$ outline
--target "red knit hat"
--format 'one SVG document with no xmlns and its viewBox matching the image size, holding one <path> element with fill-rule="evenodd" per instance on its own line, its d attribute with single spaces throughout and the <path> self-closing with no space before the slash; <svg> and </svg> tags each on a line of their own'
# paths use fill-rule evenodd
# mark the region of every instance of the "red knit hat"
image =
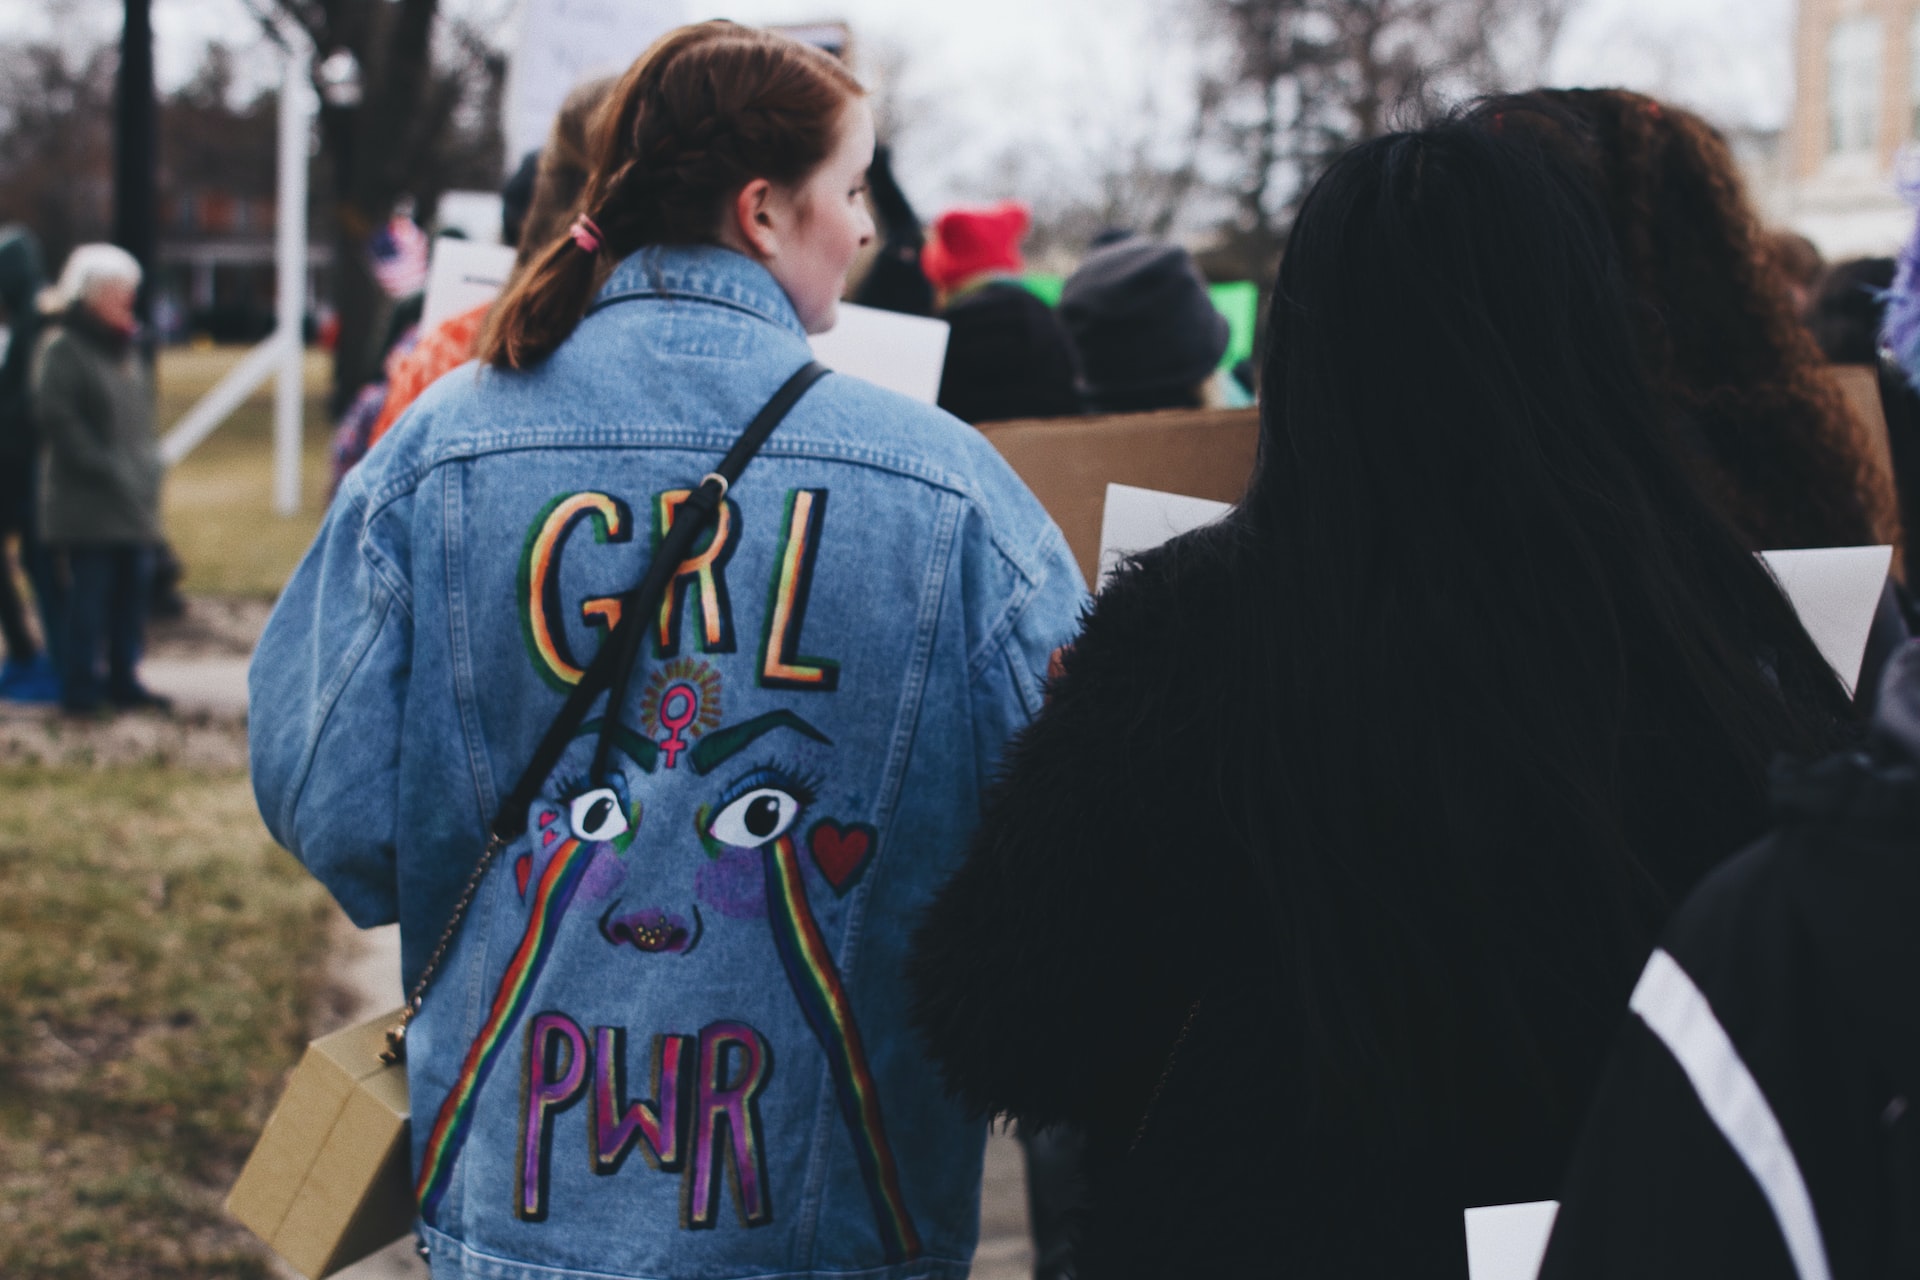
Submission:
<svg viewBox="0 0 1920 1280">
<path fill-rule="evenodd" d="M 981 272 L 997 270 L 1017 273 L 1025 266 L 1018 248 L 1030 225 L 1029 209 L 1019 201 L 1004 200 L 992 206 L 950 209 L 936 218 L 920 258 L 926 276 L 938 289 L 952 289 Z"/>
</svg>

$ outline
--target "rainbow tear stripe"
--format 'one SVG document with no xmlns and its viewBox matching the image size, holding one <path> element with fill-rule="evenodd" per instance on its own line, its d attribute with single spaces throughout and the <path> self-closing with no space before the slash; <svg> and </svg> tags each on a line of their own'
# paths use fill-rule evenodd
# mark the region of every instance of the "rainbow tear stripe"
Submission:
<svg viewBox="0 0 1920 1280">
<path fill-rule="evenodd" d="M 488 1017 L 470 1046 L 457 1079 L 442 1104 L 426 1146 L 416 1193 L 422 1219 L 433 1224 L 472 1117 L 474 1101 L 526 1004 L 531 989 L 544 964 L 571 899 L 595 847 L 569 837 L 555 851 L 539 881 L 524 934 L 498 986 Z"/>
<path fill-rule="evenodd" d="M 785 835 L 763 847 L 770 921 L 777 949 L 798 1003 L 828 1059 L 844 1121 L 853 1142 L 889 1263 L 917 1258 L 924 1251 L 901 1192 L 896 1164 L 885 1131 L 876 1086 L 866 1059 L 860 1033 L 838 971 L 811 912 L 792 838 Z"/>
</svg>

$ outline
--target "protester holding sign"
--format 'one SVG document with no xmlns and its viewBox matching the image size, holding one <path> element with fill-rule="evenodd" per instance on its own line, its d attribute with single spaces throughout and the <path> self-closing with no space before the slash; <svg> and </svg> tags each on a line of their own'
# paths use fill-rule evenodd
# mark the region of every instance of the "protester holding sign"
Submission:
<svg viewBox="0 0 1920 1280">
<path fill-rule="evenodd" d="M 493 853 L 406 1037 L 421 1236 L 436 1276 L 964 1278 L 978 1228 L 984 1123 L 947 1098 L 905 1024 L 907 929 L 958 862 L 1005 739 L 1038 709 L 1049 654 L 1073 634 L 1085 592 L 1063 537 L 987 441 L 948 415 L 847 376 L 814 376 L 806 335 L 831 327 L 848 271 L 872 234 L 863 191 L 875 133 L 861 87 L 832 57 L 783 37 L 715 21 L 668 33 L 619 80 L 593 124 L 590 170 L 566 235 L 544 246 L 491 313 L 475 371 L 435 382 L 344 484 L 314 547 L 285 590 L 254 659 L 250 719 L 255 790 L 269 825 L 363 925 L 399 919 L 407 981 L 421 974 L 494 832 Z M 667 553 L 657 608 L 630 591 L 691 512 L 709 519 L 687 554 Z M 786 416 L 741 472 L 722 463 L 749 424 Z M 515 784 L 555 722 L 559 763 Z"/>
<path fill-rule="evenodd" d="M 1035 723 L 1018 738 L 967 861 L 928 914 L 911 962 L 917 1017 L 950 1083 L 975 1110 L 1084 1130 L 1091 1195 L 1079 1276 L 1464 1276 L 1464 1208 L 1551 1198 L 1632 983 L 1668 910 L 1710 867 L 1763 829 L 1770 760 L 1827 751 L 1853 732 L 1848 699 L 1770 578 L 1672 462 L 1602 211 L 1577 176 L 1534 145 L 1453 123 L 1364 143 L 1334 163 L 1301 208 L 1276 283 L 1262 384 L 1260 465 L 1247 498 L 1225 519 L 1140 556 L 1105 587 Z"/>
</svg>

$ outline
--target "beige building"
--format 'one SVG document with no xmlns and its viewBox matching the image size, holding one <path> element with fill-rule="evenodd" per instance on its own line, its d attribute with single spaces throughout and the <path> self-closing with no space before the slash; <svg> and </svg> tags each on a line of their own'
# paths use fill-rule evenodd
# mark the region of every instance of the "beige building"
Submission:
<svg viewBox="0 0 1920 1280">
<path fill-rule="evenodd" d="M 1795 42 L 1795 104 L 1777 171 L 1783 180 L 1772 202 L 1776 215 L 1813 239 L 1829 259 L 1891 252 L 1909 236 L 1915 212 L 1896 195 L 1896 174 L 1903 172 L 1901 154 L 1920 138 L 1920 0 L 1799 0 Z"/>
</svg>

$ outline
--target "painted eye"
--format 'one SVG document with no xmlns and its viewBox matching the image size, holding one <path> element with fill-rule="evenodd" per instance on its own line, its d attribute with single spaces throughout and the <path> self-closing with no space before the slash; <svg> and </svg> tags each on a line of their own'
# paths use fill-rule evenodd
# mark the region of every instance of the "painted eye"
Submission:
<svg viewBox="0 0 1920 1280">
<path fill-rule="evenodd" d="M 569 816 L 572 827 L 577 837 L 587 841 L 609 841 L 627 832 L 629 825 L 625 809 L 617 793 L 611 788 L 602 787 L 584 792 L 571 801 Z"/>
<path fill-rule="evenodd" d="M 720 843 L 737 848 L 756 848 L 783 834 L 797 818 L 802 806 L 797 798 L 778 788 L 760 787 L 741 795 L 722 808 L 709 825 L 708 834 Z"/>
</svg>

